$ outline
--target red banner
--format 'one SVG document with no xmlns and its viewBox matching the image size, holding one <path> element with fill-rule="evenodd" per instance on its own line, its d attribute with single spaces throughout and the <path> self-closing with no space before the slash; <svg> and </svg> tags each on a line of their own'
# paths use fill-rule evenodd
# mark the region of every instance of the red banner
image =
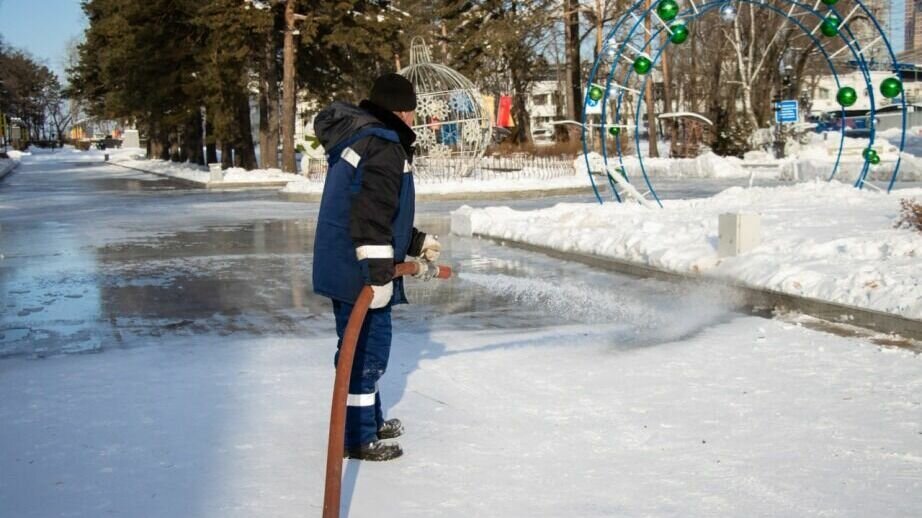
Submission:
<svg viewBox="0 0 922 518">
<path fill-rule="evenodd" d="M 507 95 L 500 96 L 496 125 L 499 127 L 506 128 L 511 126 L 511 118 L 512 96 Z"/>
</svg>

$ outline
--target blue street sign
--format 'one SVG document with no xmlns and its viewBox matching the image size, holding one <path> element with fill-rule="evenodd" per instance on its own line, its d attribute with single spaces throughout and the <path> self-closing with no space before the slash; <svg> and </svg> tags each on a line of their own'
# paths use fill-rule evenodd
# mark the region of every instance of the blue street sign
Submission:
<svg viewBox="0 0 922 518">
<path fill-rule="evenodd" d="M 776 104 L 776 122 L 783 124 L 796 123 L 798 120 L 798 113 L 799 109 L 797 100 L 784 100 Z"/>
</svg>

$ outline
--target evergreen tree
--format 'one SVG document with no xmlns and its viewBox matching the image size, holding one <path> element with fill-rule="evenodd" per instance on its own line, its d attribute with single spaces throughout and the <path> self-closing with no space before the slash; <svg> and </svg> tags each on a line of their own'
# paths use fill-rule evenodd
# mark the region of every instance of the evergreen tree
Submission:
<svg viewBox="0 0 922 518">
<path fill-rule="evenodd" d="M 56 104 L 60 102 L 61 86 L 55 74 L 47 67 L 37 62 L 23 51 L 7 47 L 0 40 L 0 115 L 19 118 L 25 126 L 31 140 L 41 140 L 47 138 L 46 127 L 47 116 Z"/>
<path fill-rule="evenodd" d="M 419 22 L 405 11 L 394 6 L 392 2 L 365 0 L 319 0 L 311 2 L 300 2 L 308 8 L 303 11 L 307 17 L 300 28 L 300 45 L 298 57 L 299 86 L 314 98 L 322 102 L 337 99 L 359 101 L 367 94 L 375 78 L 383 73 L 396 71 L 396 56 L 408 48 L 404 29 Z"/>
</svg>

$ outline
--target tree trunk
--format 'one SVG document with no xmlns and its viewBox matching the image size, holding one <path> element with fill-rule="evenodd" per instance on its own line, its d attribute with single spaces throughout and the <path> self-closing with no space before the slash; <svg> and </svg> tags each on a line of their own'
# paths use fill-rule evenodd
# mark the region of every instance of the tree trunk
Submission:
<svg viewBox="0 0 922 518">
<path fill-rule="evenodd" d="M 673 112 L 670 69 L 669 62 L 670 53 L 668 50 L 663 53 L 662 58 L 663 93 L 663 112 Z M 663 45 L 669 45 L 665 41 Z"/>
<path fill-rule="evenodd" d="M 234 167 L 234 158 L 233 147 L 230 142 L 223 141 L 220 143 L 221 149 L 221 159 L 222 169 L 226 169 Z"/>
<path fill-rule="evenodd" d="M 189 162 L 198 165 L 205 165 L 202 149 L 203 144 L 202 125 L 202 118 L 200 110 L 194 110 L 189 119 L 185 128 L 183 141 L 185 153 Z"/>
<path fill-rule="evenodd" d="M 262 168 L 278 168 L 279 164 L 278 159 L 279 128 L 278 101 L 279 90 L 278 86 L 276 56 L 275 52 L 274 37 L 270 34 L 267 38 L 263 67 L 263 76 L 260 81 L 259 111 L 260 115 L 259 124 L 260 146 L 261 153 L 260 164 Z"/>
<path fill-rule="evenodd" d="M 523 144 L 530 141 L 530 116 L 527 109 L 526 98 L 523 92 L 527 91 L 528 85 L 518 80 L 517 79 L 517 71 L 513 68 L 512 75 L 514 90 L 517 94 L 513 96 L 513 116 L 515 120 L 515 134 L 512 135 L 514 144 Z"/>
<path fill-rule="evenodd" d="M 255 154 L 255 149 L 252 137 L 252 127 L 250 117 L 250 110 L 249 97 L 244 93 L 238 99 L 235 111 L 239 134 L 238 141 L 234 143 L 236 154 L 235 160 L 239 166 L 247 170 L 252 170 L 258 167 Z"/>
<path fill-rule="evenodd" d="M 215 142 L 207 143 L 205 146 L 206 150 L 206 154 L 205 158 L 206 160 L 206 164 L 216 163 L 218 162 L 217 153 L 217 148 Z"/>
<path fill-rule="evenodd" d="M 156 139 L 156 153 L 155 158 L 166 161 L 170 160 L 170 146 L 168 133 L 163 128 L 161 123 L 154 123 L 154 132 L 151 137 Z"/>
<path fill-rule="evenodd" d="M 259 81 L 258 94 L 258 102 L 259 120 L 258 124 L 260 156 L 259 161 L 260 167 L 265 169 L 269 168 L 267 159 L 269 154 L 270 146 L 268 132 L 269 132 L 268 111 L 268 103 L 265 78 L 261 77 Z"/>
<path fill-rule="evenodd" d="M 569 85 L 569 109 L 571 118 L 576 121 L 582 121 L 582 107 L 583 97 L 581 83 L 581 75 L 579 25 L 579 0 L 565 0 L 564 5 L 565 13 L 564 20 L 566 31 L 565 39 L 567 60 L 567 77 Z"/>
<path fill-rule="evenodd" d="M 205 139 L 204 137 L 205 149 L 205 159 L 206 165 L 209 164 L 218 163 L 216 140 L 213 123 L 210 121 L 213 116 L 211 111 L 206 111 L 203 117 L 205 122 L 204 127 Z"/>
<path fill-rule="evenodd" d="M 183 162 L 182 155 L 182 147 L 181 140 L 182 136 L 180 128 L 174 128 L 169 134 L 170 149 L 169 153 L 171 162 Z"/>
<path fill-rule="evenodd" d="M 689 101 L 689 105 L 694 112 L 701 113 L 702 110 L 699 101 L 697 78 L 698 74 L 697 39 L 694 29 L 690 35 L 691 45 L 691 60 L 690 73 L 686 97 Z"/>
<path fill-rule="evenodd" d="M 645 101 L 647 105 L 648 150 L 648 153 L 651 158 L 659 157 L 658 149 L 656 123 L 656 117 L 655 100 L 653 94 L 653 87 L 652 74 L 652 69 L 646 82 L 645 95 Z M 648 16 L 645 22 L 648 33 L 652 32 L 651 29 L 652 18 Z M 649 10 L 651 0 L 646 0 L 646 6 Z"/>
<path fill-rule="evenodd" d="M 282 170 L 291 173 L 296 173 L 295 153 L 295 145 L 294 141 L 296 117 L 295 66 L 296 52 L 294 38 L 295 23 L 294 0 L 287 0 L 285 10 L 285 18 L 286 28 L 284 37 L 283 80 L 282 127 Z"/>
</svg>

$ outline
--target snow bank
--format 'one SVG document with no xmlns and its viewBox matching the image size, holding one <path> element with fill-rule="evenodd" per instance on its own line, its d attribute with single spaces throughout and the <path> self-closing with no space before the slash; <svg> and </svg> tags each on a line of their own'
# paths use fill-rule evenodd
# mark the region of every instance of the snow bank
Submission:
<svg viewBox="0 0 922 518">
<path fill-rule="evenodd" d="M 891 195 L 856 189 L 841 183 L 812 182 L 782 187 L 744 189 L 736 186 L 708 199 L 664 201 L 665 210 L 647 209 L 635 204 L 562 204 L 538 211 L 516 211 L 504 206 L 470 210 L 471 232 L 534 244 L 564 251 L 591 254 L 627 260 L 681 273 L 702 273 L 788 293 L 897 314 L 922 320 L 922 234 L 894 227 L 900 197 L 922 198 L 922 189 L 897 190 Z M 745 255 L 720 259 L 717 254 L 718 214 L 741 211 L 761 213 L 762 244 Z"/>
<path fill-rule="evenodd" d="M 734 157 L 724 157 L 708 152 L 694 159 L 648 158 L 644 158 L 643 167 L 649 177 L 725 178 L 740 178 L 747 177 L 751 174 L 743 168 L 742 161 Z M 642 175 L 640 160 L 635 155 L 624 155 L 622 164 L 629 177 L 634 178 L 635 183 Z M 588 154 L 589 170 L 596 174 L 601 174 L 606 170 L 605 161 L 599 153 L 591 152 Z M 580 155 L 574 161 L 574 166 L 578 176 L 585 176 L 587 172 L 587 159 Z M 617 156 L 613 155 L 608 157 L 608 170 L 619 169 L 622 165 Z"/>
<path fill-rule="evenodd" d="M 303 177 L 293 174 L 285 173 L 278 169 L 267 169 L 247 170 L 237 167 L 224 170 L 224 179 L 220 182 L 210 180 L 210 172 L 205 168 L 186 163 L 181 163 L 159 160 L 144 160 L 126 159 L 117 161 L 126 166 L 190 181 L 220 185 L 240 183 L 252 184 L 265 183 L 274 184 L 281 182 L 301 181 Z"/>
<path fill-rule="evenodd" d="M 922 181 L 922 161 L 916 155 L 922 154 L 922 138 L 917 134 L 922 128 L 907 130 L 906 146 L 902 154 L 899 154 L 900 130 L 890 130 L 878 133 L 873 147 L 881 157 L 881 164 L 870 167 L 869 179 L 877 181 L 890 181 L 897 159 L 902 158 L 898 179 L 904 181 Z M 797 161 L 797 173 L 792 169 L 790 161 L 785 162 L 782 178 L 805 180 L 820 179 L 828 179 L 833 171 L 838 153 L 841 138 L 839 134 L 830 132 L 823 134 L 812 134 L 809 141 L 805 144 L 789 141 L 787 150 Z M 869 144 L 869 139 L 845 137 L 838 169 L 834 178 L 851 182 L 856 180 L 864 165 L 862 154 Z"/>
</svg>

